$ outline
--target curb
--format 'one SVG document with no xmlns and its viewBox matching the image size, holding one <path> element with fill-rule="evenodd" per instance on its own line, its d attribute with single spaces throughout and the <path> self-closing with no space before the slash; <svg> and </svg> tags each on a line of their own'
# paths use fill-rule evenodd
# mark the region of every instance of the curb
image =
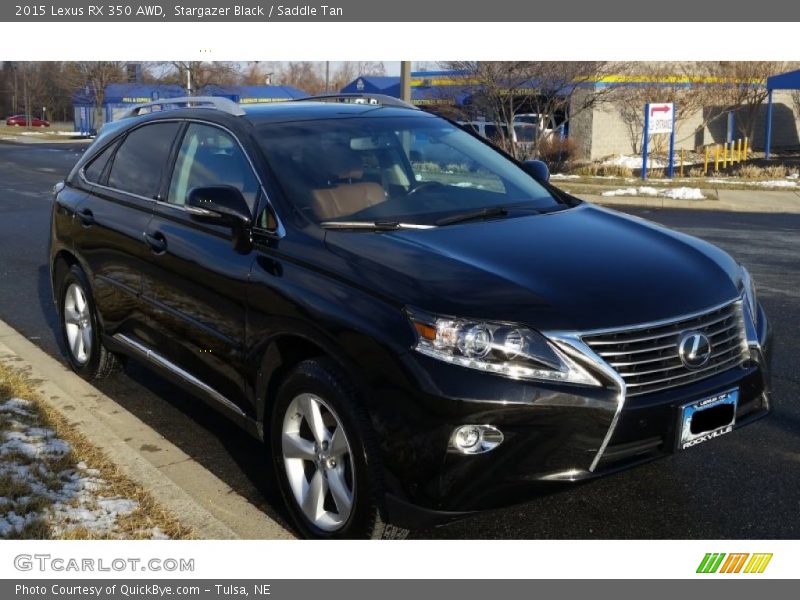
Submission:
<svg viewBox="0 0 800 600">
<path fill-rule="evenodd" d="M 148 490 L 156 501 L 201 539 L 290 539 L 295 537 L 280 524 L 248 502 L 220 479 L 139 419 L 36 346 L 4 322 L 0 320 L 0 361 L 27 370 L 41 392 L 42 399 L 65 416 L 69 423 L 84 434 L 133 480 Z M 158 447 L 160 452 L 144 452 L 140 449 Z M 158 464 L 149 459 L 154 455 L 158 456 Z"/>
<path fill-rule="evenodd" d="M 11 134 L 6 134 L 0 133 L 0 142 L 9 144 L 24 145 L 53 144 L 83 144 L 88 145 L 95 140 L 93 138 L 67 137 L 69 136 L 56 137 L 48 139 L 30 136 L 22 136 Z"/>
<path fill-rule="evenodd" d="M 795 214 L 800 213 L 800 207 L 788 204 L 782 205 L 776 205 L 771 203 L 755 202 L 749 204 L 721 199 L 685 200 L 657 197 L 648 197 L 630 196 L 612 197 L 590 194 L 577 194 L 579 198 L 598 205 L 614 208 L 636 207 L 641 208 L 678 209 L 748 213 Z"/>
</svg>

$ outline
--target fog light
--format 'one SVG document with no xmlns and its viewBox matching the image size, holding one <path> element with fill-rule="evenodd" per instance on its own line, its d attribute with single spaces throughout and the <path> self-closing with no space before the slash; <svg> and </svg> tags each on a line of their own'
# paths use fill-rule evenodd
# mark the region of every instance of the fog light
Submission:
<svg viewBox="0 0 800 600">
<path fill-rule="evenodd" d="M 504 438 L 503 434 L 495 427 L 490 425 L 462 425 L 453 430 L 450 440 L 450 451 L 466 454 L 478 454 L 487 452 L 492 450 L 498 446 L 503 442 Z"/>
</svg>

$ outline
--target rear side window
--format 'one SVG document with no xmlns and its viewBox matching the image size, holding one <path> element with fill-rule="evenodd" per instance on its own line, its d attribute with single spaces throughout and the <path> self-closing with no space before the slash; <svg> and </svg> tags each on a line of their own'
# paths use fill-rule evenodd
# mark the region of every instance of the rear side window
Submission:
<svg viewBox="0 0 800 600">
<path fill-rule="evenodd" d="M 114 158 L 107 185 L 116 189 L 149 198 L 156 198 L 163 169 L 168 161 L 170 150 L 179 126 L 177 122 L 168 122 L 143 126 L 130 132 L 123 141 Z"/>
<path fill-rule="evenodd" d="M 106 166 L 112 156 L 117 144 L 113 144 L 104 150 L 84 168 L 84 175 L 87 181 L 94 183 L 103 183 L 102 179 L 101 179 Z"/>
</svg>

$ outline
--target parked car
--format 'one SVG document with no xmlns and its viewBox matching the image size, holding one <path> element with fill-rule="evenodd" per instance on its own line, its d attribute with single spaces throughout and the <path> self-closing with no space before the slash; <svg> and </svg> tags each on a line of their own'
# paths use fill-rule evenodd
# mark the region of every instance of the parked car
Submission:
<svg viewBox="0 0 800 600">
<path fill-rule="evenodd" d="M 264 444 L 298 533 L 317 538 L 402 536 L 406 530 L 529 499 L 547 485 L 588 480 L 709 441 L 764 416 L 770 411 L 768 322 L 749 272 L 722 250 L 702 240 L 582 201 L 550 185 L 544 163 L 520 163 L 449 121 L 385 97 L 378 104 L 354 104 L 346 96 L 243 108 L 223 99 L 185 99 L 188 106 L 124 118 L 105 127 L 54 194 L 50 247 L 52 288 L 67 358 L 75 372 L 89 380 L 110 375 L 125 356 L 138 360 L 221 411 Z"/>
<path fill-rule="evenodd" d="M 468 129 L 480 136 L 496 144 L 500 144 L 504 141 L 510 139 L 511 142 L 518 145 L 525 145 L 535 142 L 538 129 L 532 124 L 524 121 L 514 122 L 514 125 L 509 135 L 509 129 L 507 124 L 483 120 L 476 121 L 462 121 L 458 124 Z"/>
<path fill-rule="evenodd" d="M 20 126 L 43 127 L 50 127 L 50 123 L 46 120 L 35 117 L 22 115 L 17 115 L 13 116 L 9 116 L 6 120 L 6 126 Z"/>
</svg>

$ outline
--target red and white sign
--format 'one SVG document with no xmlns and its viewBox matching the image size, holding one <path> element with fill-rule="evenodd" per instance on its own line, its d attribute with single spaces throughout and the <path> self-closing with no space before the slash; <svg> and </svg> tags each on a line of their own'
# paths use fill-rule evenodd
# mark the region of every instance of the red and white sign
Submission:
<svg viewBox="0 0 800 600">
<path fill-rule="evenodd" d="M 652 103 L 647 105 L 648 115 L 648 134 L 667 133 L 672 133 L 674 121 L 674 103 Z"/>
</svg>

